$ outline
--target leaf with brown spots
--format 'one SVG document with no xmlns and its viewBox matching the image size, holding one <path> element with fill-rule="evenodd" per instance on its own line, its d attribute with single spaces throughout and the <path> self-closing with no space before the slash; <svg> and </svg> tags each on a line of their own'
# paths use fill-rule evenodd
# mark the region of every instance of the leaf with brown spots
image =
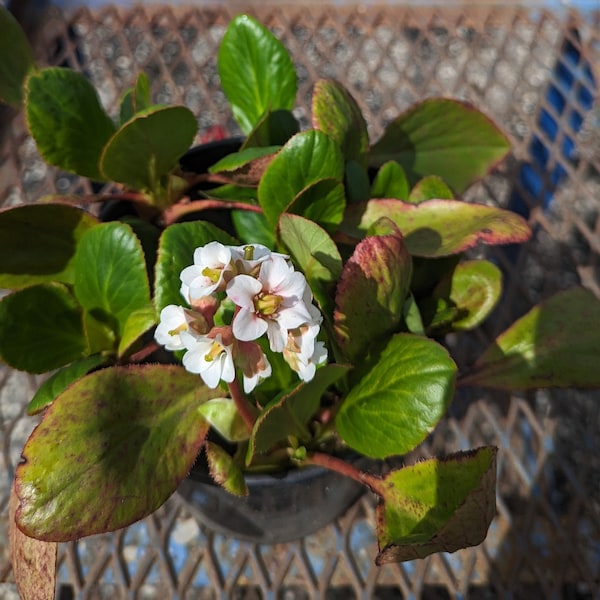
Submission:
<svg viewBox="0 0 600 600">
<path fill-rule="evenodd" d="M 16 527 L 15 516 L 18 505 L 18 498 L 15 492 L 14 482 L 11 490 L 9 502 L 9 533 L 11 560 L 18 592 L 21 600 L 53 600 L 55 596 L 56 576 L 57 544 L 53 542 L 45 542 L 27 536 Z"/>
</svg>

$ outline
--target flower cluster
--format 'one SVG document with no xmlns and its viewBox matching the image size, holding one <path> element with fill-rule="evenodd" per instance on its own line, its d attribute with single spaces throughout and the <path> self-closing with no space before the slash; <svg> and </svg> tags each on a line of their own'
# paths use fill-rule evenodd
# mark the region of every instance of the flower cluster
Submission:
<svg viewBox="0 0 600 600">
<path fill-rule="evenodd" d="M 194 250 L 194 264 L 183 269 L 180 275 L 182 296 L 190 307 L 170 305 L 161 310 L 160 321 L 155 333 L 155 339 L 169 350 L 186 350 L 182 360 L 184 366 L 188 371 L 199 374 L 209 387 L 215 388 L 221 380 L 230 383 L 234 380 L 238 369 L 242 373 L 244 390 L 248 394 L 264 379 L 271 375 L 272 369 L 268 359 L 257 341 L 266 334 L 270 351 L 282 354 L 286 361 L 302 380 L 309 381 L 314 377 L 316 367 L 327 359 L 327 352 L 323 342 L 316 340 L 322 319 L 320 311 L 312 303 L 312 293 L 303 274 L 295 270 L 286 255 L 276 253 L 261 245 L 227 246 L 215 241 Z"/>
</svg>

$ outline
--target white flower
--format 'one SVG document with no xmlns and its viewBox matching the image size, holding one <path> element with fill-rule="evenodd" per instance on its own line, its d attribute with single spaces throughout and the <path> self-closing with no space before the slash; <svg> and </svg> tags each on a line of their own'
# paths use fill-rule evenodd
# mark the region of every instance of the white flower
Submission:
<svg viewBox="0 0 600 600">
<path fill-rule="evenodd" d="M 239 273 L 252 275 L 256 272 L 259 265 L 266 261 L 271 260 L 275 255 L 284 259 L 289 259 L 289 256 L 271 251 L 269 248 L 261 244 L 247 244 L 239 246 L 230 246 L 233 261 Z"/>
<path fill-rule="evenodd" d="M 236 357 L 236 361 L 242 369 L 244 393 L 251 393 L 260 382 L 272 375 L 272 368 L 266 356 L 262 351 L 259 345 L 253 342 L 238 342 L 238 348 L 239 352 Z"/>
<path fill-rule="evenodd" d="M 312 320 L 311 315 L 304 300 L 307 284 L 303 274 L 294 270 L 283 257 L 275 255 L 269 260 L 261 263 L 257 278 L 243 274 L 235 276 L 227 286 L 227 295 L 239 308 L 232 322 L 233 334 L 238 340 L 245 341 L 254 340 L 267 333 L 271 349 L 276 352 L 282 352 L 287 342 L 287 331 Z"/>
<path fill-rule="evenodd" d="M 189 312 L 180 306 L 172 305 L 168 305 L 160 312 L 160 321 L 155 331 L 155 336 L 156 341 L 167 349 L 172 351 L 186 348 L 181 338 L 181 333 L 188 331 L 190 323 L 193 319 Z"/>
<path fill-rule="evenodd" d="M 228 279 L 234 274 L 232 260 L 231 248 L 218 242 L 212 242 L 194 250 L 194 264 L 183 269 L 180 275 L 182 284 L 180 290 L 184 298 L 190 303 L 203 297 L 224 289 Z"/>
<path fill-rule="evenodd" d="M 224 344 L 220 334 L 215 335 L 214 339 L 206 336 L 196 337 L 183 333 L 182 338 L 188 350 L 183 357 L 182 361 L 185 368 L 189 371 L 200 375 L 207 386 L 211 388 L 216 388 L 221 380 L 231 384 L 235 377 L 235 368 L 232 353 L 232 346 Z"/>
<path fill-rule="evenodd" d="M 324 343 L 316 340 L 319 331 L 322 318 L 317 308 L 311 306 L 314 318 L 313 322 L 304 324 L 292 330 L 288 331 L 288 336 L 286 346 L 283 351 L 283 357 L 293 370 L 297 372 L 300 378 L 304 381 L 310 381 L 314 376 L 316 371 L 316 367 L 326 361 L 327 357 L 327 351 Z"/>
</svg>

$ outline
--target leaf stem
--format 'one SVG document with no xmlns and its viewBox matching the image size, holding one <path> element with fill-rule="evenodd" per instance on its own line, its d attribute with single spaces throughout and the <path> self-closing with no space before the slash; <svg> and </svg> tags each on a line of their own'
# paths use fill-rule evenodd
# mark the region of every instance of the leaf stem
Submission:
<svg viewBox="0 0 600 600">
<path fill-rule="evenodd" d="M 163 215 L 164 225 L 167 226 L 173 223 L 183 216 L 193 212 L 199 212 L 205 210 L 217 209 L 230 210 L 244 210 L 253 212 L 262 213 L 262 208 L 259 206 L 242 202 L 226 200 L 207 199 L 197 200 L 177 203 L 164 210 Z"/>
<path fill-rule="evenodd" d="M 255 410 L 248 401 L 247 398 L 240 388 L 237 376 L 232 382 L 228 384 L 229 390 L 232 398 L 240 415 L 248 427 L 250 431 L 253 429 L 256 419 Z"/>
<path fill-rule="evenodd" d="M 306 464 L 310 464 L 323 467 L 341 474 L 350 478 L 368 487 L 371 491 L 380 496 L 384 496 L 383 484 L 383 480 L 379 477 L 360 470 L 352 464 L 341 459 L 328 454 L 318 452 L 308 453 L 303 462 Z"/>
</svg>

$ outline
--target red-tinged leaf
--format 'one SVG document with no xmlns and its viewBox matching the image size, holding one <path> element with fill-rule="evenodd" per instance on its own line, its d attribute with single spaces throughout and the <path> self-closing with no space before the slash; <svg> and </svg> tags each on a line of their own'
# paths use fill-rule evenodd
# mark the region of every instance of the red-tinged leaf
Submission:
<svg viewBox="0 0 600 600">
<path fill-rule="evenodd" d="M 421 558 L 437 552 L 453 552 L 460 549 L 480 544 L 485 538 L 490 524 L 495 514 L 496 476 L 496 459 L 497 449 L 493 447 L 483 447 L 476 450 L 464 452 L 441 459 L 431 459 L 392 472 L 386 476 L 381 487 L 382 499 L 377 508 L 377 529 L 379 553 L 376 559 L 377 565 Z"/>
<path fill-rule="evenodd" d="M 530 239 L 531 231 L 525 220 L 517 214 L 499 208 L 453 200 L 434 199 L 415 205 L 397 200 L 385 199 L 376 199 L 360 205 L 354 204 L 348 206 L 341 228 L 346 234 L 362 237 L 371 225 L 383 216 L 394 221 L 404 236 L 406 246 L 413 256 L 438 257 L 459 253 L 480 244 L 494 245 L 516 243 L 521 243 Z"/>
<path fill-rule="evenodd" d="M 206 442 L 205 447 L 210 473 L 215 482 L 230 493 L 236 496 L 247 496 L 249 492 L 240 467 L 233 460 L 231 456 L 220 446 L 210 442 Z"/>
<path fill-rule="evenodd" d="M 402 319 L 404 302 L 409 288 L 412 272 L 412 262 L 401 235 L 397 233 L 393 235 L 369 236 L 358 244 L 352 256 L 345 264 L 336 292 L 334 319 L 334 328 L 337 342 L 345 358 L 351 362 L 364 359 L 372 343 L 377 343 L 398 328 Z"/>
<path fill-rule="evenodd" d="M 198 377 L 175 365 L 146 365 L 131 367 L 112 367 L 91 373 L 70 386 L 56 398 L 23 448 L 23 461 L 17 468 L 15 488 L 20 501 L 16 524 L 26 534 L 47 541 L 67 541 L 124 527 L 150 514 L 163 504 L 189 472 L 203 443 L 209 426 L 198 410 L 198 405 L 220 393 L 204 386 Z"/>
<path fill-rule="evenodd" d="M 8 521 L 11 561 L 17 589 L 22 600 L 54 600 L 56 583 L 57 546 L 56 542 L 45 542 L 27 536 L 16 527 L 15 516 L 18 505 L 18 498 L 15 492 L 14 482 L 10 492 Z"/>
</svg>

